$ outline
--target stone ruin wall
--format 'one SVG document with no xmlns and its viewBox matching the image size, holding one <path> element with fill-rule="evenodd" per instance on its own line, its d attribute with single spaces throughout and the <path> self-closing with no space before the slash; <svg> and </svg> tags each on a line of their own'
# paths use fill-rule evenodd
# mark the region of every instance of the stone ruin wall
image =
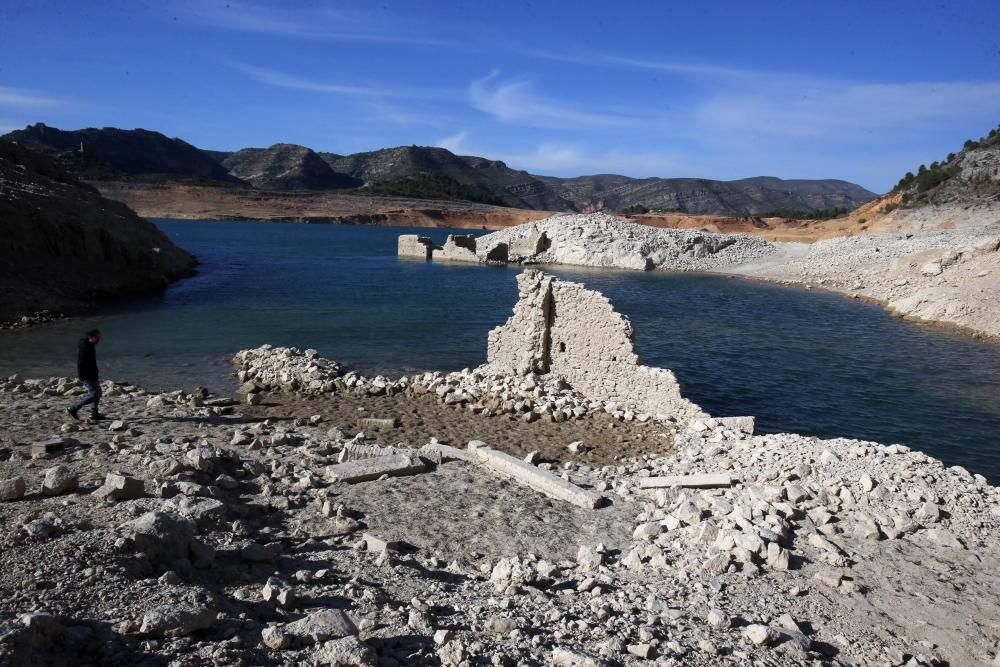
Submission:
<svg viewBox="0 0 1000 667">
<path fill-rule="evenodd" d="M 435 246 L 430 237 L 415 235 L 399 235 L 397 245 L 397 255 L 401 257 L 412 257 L 427 260 L 431 259 Z"/>
<path fill-rule="evenodd" d="M 706 415 L 699 407 L 682 397 L 679 384 L 671 371 L 642 365 L 634 350 L 632 324 L 616 310 L 606 297 L 577 283 L 564 282 L 538 271 L 526 271 L 518 277 L 519 297 L 512 316 L 506 324 L 490 332 L 488 342 L 488 360 L 490 364 L 521 374 L 532 372 L 562 376 L 575 389 L 588 397 L 655 414 L 671 415 L 683 420 Z"/>
<path fill-rule="evenodd" d="M 454 261 L 479 262 L 479 258 L 476 253 L 476 240 L 474 236 L 470 235 L 449 235 L 442 249 L 434 254 L 434 258 Z"/>
</svg>

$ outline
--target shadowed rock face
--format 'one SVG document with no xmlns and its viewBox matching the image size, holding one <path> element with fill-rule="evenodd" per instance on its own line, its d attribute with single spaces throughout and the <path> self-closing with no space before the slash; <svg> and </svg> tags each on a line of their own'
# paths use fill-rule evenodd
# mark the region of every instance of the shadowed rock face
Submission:
<svg viewBox="0 0 1000 667">
<path fill-rule="evenodd" d="M 176 246 L 153 225 L 140 218 L 125 205 L 102 197 L 95 189 L 80 182 L 46 157 L 13 143 L 0 140 L 0 220 L 3 232 L 0 238 L 0 321 L 6 321 L 41 310 L 79 311 L 102 297 L 153 292 L 164 289 L 171 281 L 193 274 L 196 261 L 192 256 Z"/>
<path fill-rule="evenodd" d="M 309 148 L 290 144 L 277 144 L 265 149 L 249 148 L 238 151 L 225 158 L 222 163 L 233 176 L 251 183 L 255 187 L 263 189 L 307 189 L 314 190 L 359 187 L 364 182 L 347 174 L 334 171 L 330 165 Z"/>
</svg>

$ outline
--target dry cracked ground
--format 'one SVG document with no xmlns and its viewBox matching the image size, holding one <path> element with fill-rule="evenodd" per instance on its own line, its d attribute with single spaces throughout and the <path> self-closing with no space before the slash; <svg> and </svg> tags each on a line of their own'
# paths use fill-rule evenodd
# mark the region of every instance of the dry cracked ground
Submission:
<svg viewBox="0 0 1000 667">
<path fill-rule="evenodd" d="M 681 431 L 596 415 L 562 423 L 475 415 L 462 404 L 446 405 L 434 395 L 375 396 L 344 390 L 321 398 L 267 392 L 252 405 L 195 391 L 157 394 L 110 382 L 103 407 L 114 420 L 89 424 L 71 421 L 64 408 L 83 389 L 73 380 L 21 380 L 0 380 L 0 663 L 14 665 L 720 665 L 994 665 L 1000 631 L 1000 495 L 985 480 L 902 447 L 784 435 L 755 436 L 739 423 L 700 419 Z M 433 438 L 461 449 L 472 439 L 532 460 L 544 470 L 609 499 L 602 509 L 579 508 L 466 461 L 430 456 L 424 473 L 349 484 L 329 472 L 343 450 L 365 444 L 420 447 Z M 361 418 L 398 420 L 381 429 L 356 438 Z"/>
</svg>

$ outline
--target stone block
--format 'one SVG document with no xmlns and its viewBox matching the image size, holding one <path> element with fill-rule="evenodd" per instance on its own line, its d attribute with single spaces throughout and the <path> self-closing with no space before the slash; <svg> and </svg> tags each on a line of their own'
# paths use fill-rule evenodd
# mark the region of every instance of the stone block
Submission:
<svg viewBox="0 0 1000 667">
<path fill-rule="evenodd" d="M 140 498 L 146 495 L 143 480 L 131 477 L 115 472 L 109 472 L 106 476 L 105 480 L 102 486 L 95 491 L 92 495 L 101 500 L 124 500 Z"/>
<path fill-rule="evenodd" d="M 19 476 L 13 478 L 0 480 L 0 502 L 7 501 L 17 500 L 23 497 L 26 491 L 26 486 L 23 478 Z"/>
<path fill-rule="evenodd" d="M 596 493 L 581 488 L 546 470 L 526 463 L 519 459 L 502 452 L 485 447 L 477 447 L 469 450 L 474 453 L 478 462 L 496 472 L 511 476 L 517 481 L 546 495 L 588 509 L 594 509 L 606 504 L 606 499 Z"/>
<path fill-rule="evenodd" d="M 402 257 L 409 257 L 427 260 L 431 259 L 434 251 L 437 247 L 433 242 L 430 237 L 415 235 L 399 235 L 397 243 L 397 256 Z"/>
<path fill-rule="evenodd" d="M 354 461 L 327 466 L 326 473 L 330 481 L 339 481 L 351 484 L 375 480 L 385 475 L 392 476 L 405 476 L 425 472 L 428 468 L 423 462 L 407 455 L 394 455 Z"/>
</svg>

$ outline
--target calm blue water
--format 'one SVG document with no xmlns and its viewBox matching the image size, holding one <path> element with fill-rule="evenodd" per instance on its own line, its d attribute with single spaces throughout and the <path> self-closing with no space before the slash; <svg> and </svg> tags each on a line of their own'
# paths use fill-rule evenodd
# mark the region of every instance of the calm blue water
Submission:
<svg viewBox="0 0 1000 667">
<path fill-rule="evenodd" d="M 96 327 L 105 333 L 98 353 L 103 375 L 152 388 L 188 388 L 201 384 L 224 392 L 235 388 L 229 361 L 234 351 L 266 343 L 311 347 L 353 369 L 394 375 L 425 369 L 457 370 L 484 362 L 487 332 L 507 319 L 517 296 L 514 278 L 521 269 L 402 260 L 394 256 L 397 234 L 429 231 L 374 227 L 156 220 L 163 231 L 202 260 L 200 275 L 172 286 L 163 296 L 109 306 L 101 315 L 0 335 L 0 374 L 18 372 L 30 376 L 74 373 L 75 342 L 81 332 Z M 644 363 L 674 369 L 691 399 L 718 415 L 756 414 L 760 429 L 905 443 L 1000 482 L 1000 347 L 894 319 L 879 308 L 835 296 L 719 276 L 554 268 L 550 271 L 603 292 L 635 323 L 637 347 Z M 449 230 L 432 230 L 431 235 L 442 242 Z"/>
</svg>

